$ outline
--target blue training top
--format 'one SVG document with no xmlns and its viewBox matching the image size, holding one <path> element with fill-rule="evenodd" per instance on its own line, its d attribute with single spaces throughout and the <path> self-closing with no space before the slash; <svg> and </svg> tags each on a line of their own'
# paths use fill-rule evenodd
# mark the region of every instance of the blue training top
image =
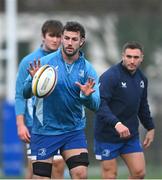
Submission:
<svg viewBox="0 0 162 180">
<path fill-rule="evenodd" d="M 24 57 L 21 61 L 19 65 L 16 82 L 16 86 L 15 103 L 15 107 L 16 115 L 24 115 L 25 117 L 25 123 L 27 127 L 31 127 L 32 125 L 33 107 L 32 103 L 32 99 L 27 99 L 29 100 L 24 99 L 23 95 L 23 91 L 24 83 L 26 79 L 29 74 L 27 70 L 28 67 L 29 69 L 29 63 L 35 61 L 33 60 L 37 60 L 42 57 L 50 53 L 50 52 L 45 51 L 40 47 L 28 55 Z"/>
<path fill-rule="evenodd" d="M 34 116 L 34 120 L 32 132 L 35 134 L 52 135 L 56 135 L 61 134 L 72 131 L 84 129 L 86 120 L 84 109 L 84 105 L 95 112 L 98 108 L 100 103 L 100 99 L 97 73 L 89 62 L 85 59 L 83 54 L 80 51 L 80 58 L 70 65 L 66 63 L 63 59 L 62 54 L 60 48 L 59 50 L 41 59 L 41 65 L 48 64 L 52 65 L 57 69 L 58 73 L 58 80 L 56 86 L 54 90 L 48 97 L 42 98 L 36 98 Z M 80 88 L 74 83 L 77 81 L 84 85 L 87 81 L 88 77 L 94 78 L 96 83 L 94 87 L 95 90 L 96 91 L 89 96 L 85 96 L 80 92 Z M 29 76 L 25 84 L 24 89 L 24 97 L 29 98 L 31 95 L 31 77 Z"/>
<path fill-rule="evenodd" d="M 96 114 L 95 119 L 95 139 L 99 141 L 106 142 L 120 142 L 125 140 L 120 138 L 114 127 L 119 121 L 129 128 L 132 137 L 139 136 L 138 129 L 139 123 L 139 119 L 144 127 L 148 130 L 155 128 L 153 122 L 150 112 L 147 97 L 147 80 L 143 73 L 138 69 L 133 75 L 120 63 L 113 66 L 101 75 L 100 80 L 100 84 L 101 82 L 100 88 L 101 104 Z"/>
</svg>

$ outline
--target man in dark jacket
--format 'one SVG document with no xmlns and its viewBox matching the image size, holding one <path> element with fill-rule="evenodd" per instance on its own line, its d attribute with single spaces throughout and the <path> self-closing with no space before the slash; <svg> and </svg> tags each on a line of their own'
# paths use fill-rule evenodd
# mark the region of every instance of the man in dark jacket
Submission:
<svg viewBox="0 0 162 180">
<path fill-rule="evenodd" d="M 129 42 L 124 45 L 122 53 L 122 60 L 119 64 L 114 65 L 101 75 L 100 80 L 100 90 L 101 102 L 100 107 L 96 114 L 95 121 L 95 151 L 96 159 L 101 160 L 102 174 L 102 178 L 107 179 L 113 179 L 117 177 L 117 163 L 116 158 L 120 155 L 128 167 L 130 174 L 129 179 L 143 179 L 145 175 L 145 161 L 142 146 L 140 142 L 138 129 L 140 120 L 141 123 L 147 131 L 146 136 L 143 143 L 143 147 L 145 148 L 149 147 L 154 138 L 154 124 L 150 112 L 147 97 L 147 87 L 148 83 L 146 78 L 139 68 L 140 64 L 142 63 L 144 54 L 142 46 L 137 42 Z"/>
</svg>

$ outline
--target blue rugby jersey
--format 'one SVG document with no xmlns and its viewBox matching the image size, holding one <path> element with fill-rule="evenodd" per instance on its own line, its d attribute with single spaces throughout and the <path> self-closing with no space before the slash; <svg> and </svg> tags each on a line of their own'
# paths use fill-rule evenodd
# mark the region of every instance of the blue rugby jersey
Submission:
<svg viewBox="0 0 162 180">
<path fill-rule="evenodd" d="M 34 120 L 32 132 L 35 134 L 54 135 L 62 134 L 67 132 L 79 130 L 83 129 L 85 126 L 86 120 L 84 108 L 85 106 L 90 109 L 94 111 L 98 109 L 100 103 L 100 99 L 98 83 L 98 77 L 96 72 L 92 66 L 84 57 L 83 53 L 81 53 L 79 59 L 74 62 L 74 63 L 70 65 L 66 63 L 63 59 L 62 54 L 60 49 L 58 51 L 49 55 L 45 57 L 41 58 L 41 65 L 48 64 L 52 65 L 57 69 L 58 73 L 58 78 L 56 86 L 54 90 L 48 97 L 42 98 L 36 98 L 34 116 Z M 96 83 L 94 87 L 95 92 L 89 96 L 85 96 L 80 93 L 80 89 L 75 83 L 77 81 L 84 85 L 87 81 L 88 77 L 94 78 Z M 27 99 L 31 94 L 31 80 L 29 75 L 24 86 L 24 95 Z"/>
<path fill-rule="evenodd" d="M 115 127 L 116 123 L 120 121 L 129 128 L 132 137 L 139 136 L 138 129 L 139 123 L 139 119 L 144 126 L 147 130 L 154 129 L 154 124 L 150 112 L 147 97 L 147 80 L 143 73 L 138 69 L 134 74 L 130 74 L 126 68 L 121 64 L 123 63 L 119 63 L 111 67 L 105 72 L 101 75 L 100 80 L 100 89 L 101 103 L 99 109 L 96 114 L 95 119 L 95 139 L 99 141 L 106 142 L 118 142 L 123 141 L 119 136 L 114 127 Z"/>
<path fill-rule="evenodd" d="M 27 68 L 29 67 L 29 63 L 34 61 L 34 59 L 37 60 L 42 57 L 50 53 L 45 51 L 41 48 L 41 47 L 37 49 L 23 58 L 20 63 L 19 66 L 17 74 L 16 85 L 15 102 L 15 109 L 16 115 L 24 115 L 25 117 L 25 125 L 26 123 L 27 127 L 31 127 L 32 125 L 33 107 L 32 103 L 32 99 L 25 100 L 23 96 L 23 86 L 26 79 L 29 73 L 28 74 Z"/>
</svg>

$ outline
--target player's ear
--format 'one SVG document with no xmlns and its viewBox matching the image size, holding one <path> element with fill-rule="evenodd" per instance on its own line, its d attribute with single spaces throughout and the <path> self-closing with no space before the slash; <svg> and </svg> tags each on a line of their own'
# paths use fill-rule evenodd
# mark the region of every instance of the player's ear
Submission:
<svg viewBox="0 0 162 180">
<path fill-rule="evenodd" d="M 145 61 L 144 60 L 144 55 L 141 55 L 141 62 Z"/>
<path fill-rule="evenodd" d="M 122 53 L 121 55 L 122 61 L 124 58 L 124 53 Z"/>
<path fill-rule="evenodd" d="M 85 38 L 82 38 L 80 43 L 80 47 L 82 47 L 83 46 L 85 42 Z"/>
<path fill-rule="evenodd" d="M 43 44 L 45 40 L 45 36 L 42 32 L 41 36 Z"/>
</svg>

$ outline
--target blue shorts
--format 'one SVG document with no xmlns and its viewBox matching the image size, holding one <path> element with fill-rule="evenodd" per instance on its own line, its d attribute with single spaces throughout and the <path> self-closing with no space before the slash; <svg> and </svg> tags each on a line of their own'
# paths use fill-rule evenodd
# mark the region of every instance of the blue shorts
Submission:
<svg viewBox="0 0 162 180">
<path fill-rule="evenodd" d="M 31 151 L 31 147 L 30 143 L 26 143 L 27 157 L 27 158 L 31 159 L 32 157 Z M 54 154 L 53 160 L 57 160 L 62 159 L 62 157 L 60 153 L 60 150 L 58 150 L 56 154 L 55 156 Z M 31 135 L 31 127 L 28 127 L 29 132 Z"/>
<path fill-rule="evenodd" d="M 32 160 L 44 160 L 54 156 L 54 155 L 58 154 L 58 150 L 60 150 L 60 153 L 66 150 L 74 149 L 85 148 L 87 149 L 87 143 L 85 135 L 84 130 L 80 130 L 78 131 L 70 132 L 65 134 L 57 135 L 44 135 L 32 134 L 31 141 L 31 146 Z"/>
<path fill-rule="evenodd" d="M 122 154 L 125 154 L 137 152 L 143 152 L 143 149 L 141 144 L 139 138 L 133 138 L 128 140 L 123 143 L 110 143 L 100 142 L 95 140 L 94 145 L 95 156 L 97 160 L 110 160 L 116 158 Z"/>
<path fill-rule="evenodd" d="M 33 157 L 31 151 L 31 147 L 30 143 L 26 143 L 27 157 L 29 159 L 33 159 Z M 53 156 L 53 160 L 56 160 L 63 159 L 63 158 L 60 153 L 60 150 L 58 150 L 56 154 Z"/>
</svg>

